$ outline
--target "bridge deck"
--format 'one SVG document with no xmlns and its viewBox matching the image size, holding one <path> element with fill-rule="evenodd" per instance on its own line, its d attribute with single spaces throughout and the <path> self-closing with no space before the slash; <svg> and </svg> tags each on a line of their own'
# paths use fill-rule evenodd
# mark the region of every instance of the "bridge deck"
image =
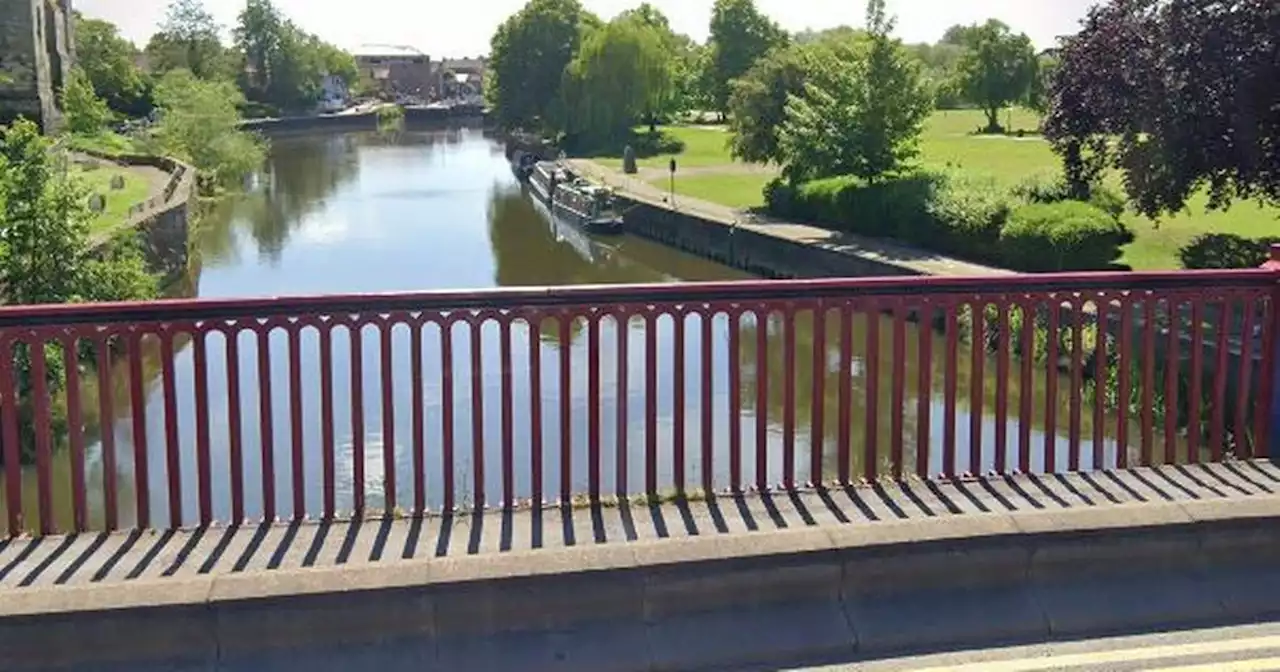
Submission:
<svg viewBox="0 0 1280 672">
<path fill-rule="evenodd" d="M 808 526 L 874 525 L 880 522 L 1038 510 L 1105 508 L 1149 502 L 1267 498 L 1280 492 L 1280 467 L 1266 461 L 1243 461 L 1222 464 L 1149 468 L 1115 472 L 1053 476 L 1021 476 L 942 484 L 916 482 L 830 491 L 728 497 L 684 503 L 473 514 L 406 520 L 261 525 L 201 530 L 75 535 L 0 541 L 0 593 L 27 588 L 164 580 L 168 577 L 226 574 L 309 567 L 354 566 L 523 550 L 708 535 L 759 532 Z"/>
</svg>

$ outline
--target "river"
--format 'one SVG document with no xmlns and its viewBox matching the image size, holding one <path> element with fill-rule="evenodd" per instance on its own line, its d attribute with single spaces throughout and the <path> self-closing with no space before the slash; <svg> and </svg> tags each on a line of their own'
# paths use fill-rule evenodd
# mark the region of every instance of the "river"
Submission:
<svg viewBox="0 0 1280 672">
<path fill-rule="evenodd" d="M 190 272 L 174 291 L 184 296 L 231 297 L 610 283 L 639 283 L 746 279 L 745 273 L 631 236 L 594 239 L 554 221 L 528 198 L 513 179 L 501 146 L 478 130 L 454 129 L 446 131 L 302 136 L 274 140 L 267 166 L 247 193 L 217 205 L 194 231 Z M 880 320 L 880 388 L 866 389 L 865 320 L 853 321 L 854 362 L 850 366 L 855 437 L 860 436 L 868 396 L 878 398 L 881 454 L 887 456 L 887 437 L 894 412 L 902 412 L 909 460 L 913 460 L 917 333 L 909 324 L 905 352 L 894 354 L 889 320 Z M 741 325 L 742 415 L 730 420 L 726 395 L 728 322 L 721 317 L 711 322 L 717 483 L 724 483 L 729 422 L 742 423 L 744 482 L 753 482 L 757 408 L 755 323 Z M 225 345 L 210 337 L 209 372 L 214 502 L 221 519 L 229 514 Z M 167 522 L 163 400 L 157 363 L 146 364 L 148 457 L 153 525 Z M 132 431 L 123 368 L 117 366 L 115 436 L 121 525 L 133 521 Z M 308 510 L 319 509 L 320 460 L 314 447 L 318 351 L 313 338 L 303 342 Z M 262 511 L 255 377 L 243 381 L 246 505 L 250 517 Z M 814 368 L 812 358 L 798 357 L 795 388 L 796 474 L 801 482 L 807 477 Z M 685 430 L 694 468 L 687 482 L 698 483 L 700 324 L 694 320 L 685 331 L 687 403 L 693 404 Z M 289 413 L 286 383 L 272 391 L 279 512 L 289 515 Z M 185 522 L 192 522 L 195 508 L 194 401 L 189 392 L 180 392 L 178 402 Z M 827 474 L 834 474 L 839 333 L 829 324 L 824 381 Z M 366 489 L 378 509 L 382 469 L 377 384 L 366 395 Z M 337 389 L 339 500 L 349 502 L 352 490 L 350 390 Z M 673 413 L 670 366 L 674 335 L 669 321 L 659 324 L 659 429 L 670 438 Z M 87 475 L 92 528 L 103 525 L 103 467 L 96 417 L 87 426 Z M 767 389 L 769 481 L 779 481 L 784 387 L 774 382 Z M 937 444 L 943 435 L 943 342 L 935 338 L 930 443 Z M 69 457 L 64 449 L 54 459 L 55 511 L 60 528 L 70 524 Z M 581 467 L 587 439 L 577 419 L 585 406 L 584 385 L 574 383 L 574 491 L 586 490 Z M 460 474 L 469 473 L 470 423 L 465 388 L 455 401 Z M 956 419 L 960 464 L 967 464 L 969 418 L 964 404 L 970 390 L 967 365 L 957 370 L 961 400 Z M 402 439 L 397 444 L 398 508 L 411 505 L 412 462 Z M 784 372 L 780 324 L 769 323 L 767 357 L 769 379 L 780 382 Z M 888 380 L 897 356 L 908 360 L 906 408 L 895 408 Z M 175 354 L 175 374 L 180 391 L 191 387 L 192 346 L 187 340 Z M 611 423 L 619 399 L 606 377 L 601 401 L 606 438 L 617 434 Z M 629 428 L 631 474 L 643 475 L 643 427 Z M 547 446 L 557 446 L 556 383 L 546 388 Z M 36 526 L 36 477 L 29 468 L 23 478 L 28 525 Z M 438 397 L 428 389 L 427 445 L 431 446 L 442 414 Z M 527 426 L 530 388 L 516 381 L 516 427 Z M 810 323 L 797 324 L 797 352 L 811 351 L 814 335 Z M 486 438 L 497 434 L 500 414 L 490 400 L 482 425 Z M 347 342 L 334 335 L 335 370 L 349 365 Z M 496 401 L 499 375 L 491 365 L 484 374 L 486 398 Z M 287 379 L 287 353 L 273 342 L 274 372 Z M 567 340 L 576 360 L 586 347 L 578 324 Z M 439 468 L 427 477 L 430 504 L 439 505 Z M 365 338 L 367 370 L 377 370 L 376 338 Z M 397 335 L 397 371 L 407 366 L 407 337 Z M 408 413 L 397 414 L 397 438 L 409 436 Z M 494 333 L 483 333 L 485 361 L 495 352 Z M 556 335 L 543 333 L 543 352 L 562 347 Z M 496 467 L 490 467 L 490 499 L 501 490 Z M 557 492 L 557 471 L 548 464 L 548 494 Z M 529 495 L 528 473 L 520 473 L 517 495 Z M 1089 422 L 1085 417 L 1084 461 L 1090 463 Z M 612 444 L 604 446 L 606 474 L 612 474 Z M 984 417 L 984 436 L 992 437 L 997 419 Z M 615 343 L 612 324 L 605 324 L 602 343 Z M 396 394 L 396 407 L 411 401 L 403 385 Z M 643 400 L 636 398 L 631 418 L 643 418 Z M 1009 425 L 1011 456 L 1016 449 L 1017 425 Z M 242 368 L 252 369 L 252 350 L 241 353 Z M 643 352 L 643 338 L 637 335 L 631 357 Z M 663 439 L 663 464 L 669 464 L 670 441 Z M 460 476 L 460 501 L 466 501 L 466 476 Z M 1010 393 L 1010 408 L 1019 394 L 1014 380 Z M 495 460 L 497 439 L 486 439 Z M 671 474 L 664 467 L 659 477 L 668 484 Z M 529 463 L 517 452 L 517 464 Z"/>
</svg>

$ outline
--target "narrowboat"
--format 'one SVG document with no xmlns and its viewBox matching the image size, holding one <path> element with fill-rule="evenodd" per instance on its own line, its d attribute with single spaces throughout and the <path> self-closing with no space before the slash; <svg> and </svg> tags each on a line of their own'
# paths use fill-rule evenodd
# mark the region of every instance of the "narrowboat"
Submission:
<svg viewBox="0 0 1280 672">
<path fill-rule="evenodd" d="M 603 234 L 621 234 L 623 227 L 623 217 L 616 212 L 614 196 L 609 189 L 593 184 L 554 162 L 541 161 L 534 164 L 529 172 L 528 183 L 535 197 L 545 203 L 553 214 L 592 233 Z"/>
</svg>

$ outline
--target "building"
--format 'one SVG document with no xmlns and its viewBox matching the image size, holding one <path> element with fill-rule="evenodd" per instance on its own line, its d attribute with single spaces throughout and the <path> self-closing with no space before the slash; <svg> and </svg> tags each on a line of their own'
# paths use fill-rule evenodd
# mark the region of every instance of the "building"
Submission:
<svg viewBox="0 0 1280 672">
<path fill-rule="evenodd" d="M 0 124 L 7 124 L 19 117 L 26 117 L 37 122 L 47 131 L 55 130 L 61 125 L 60 96 L 74 59 L 71 0 L 0 0 L 0 120 Z"/>
<path fill-rule="evenodd" d="M 364 45 L 353 52 L 362 76 L 374 82 L 383 93 L 398 96 L 409 96 L 428 99 L 439 84 L 435 68 L 427 55 L 412 47 L 389 45 Z"/>
<path fill-rule="evenodd" d="M 445 97 L 465 98 L 482 95 L 484 86 L 484 77 L 487 70 L 488 60 L 486 56 L 471 58 L 442 59 L 437 65 L 440 81 L 440 89 Z"/>
</svg>

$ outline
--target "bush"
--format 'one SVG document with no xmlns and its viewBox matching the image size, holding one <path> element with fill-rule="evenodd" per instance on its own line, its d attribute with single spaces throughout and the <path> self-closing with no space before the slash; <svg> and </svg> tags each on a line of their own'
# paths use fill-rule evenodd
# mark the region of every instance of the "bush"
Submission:
<svg viewBox="0 0 1280 672">
<path fill-rule="evenodd" d="M 1070 186 L 1060 173 L 1034 175 L 1025 179 L 1013 188 L 1012 195 L 1017 199 L 1026 203 L 1047 204 L 1073 200 Z M 1095 184 L 1090 187 L 1089 202 L 1118 220 L 1124 214 L 1126 202 L 1123 196 L 1101 184 Z"/>
<path fill-rule="evenodd" d="M 994 263 L 1003 261 L 997 250 L 1001 233 L 1008 219 L 1012 206 L 1007 192 L 1001 189 L 993 179 L 956 174 L 940 182 L 929 207 L 929 212 L 945 236 L 946 250 L 968 258 Z M 929 238 L 912 238 L 923 242 Z"/>
<path fill-rule="evenodd" d="M 1009 220 L 1001 233 L 999 243 L 1005 263 L 1012 268 L 1029 271 L 1048 271 L 1095 270 L 1108 267 L 1119 255 L 1119 247 L 1132 238 L 1131 234 L 1107 212 L 1091 204 L 1075 201 L 1064 201 L 1056 203 L 1040 203 L 1024 205 L 1010 213 Z"/>
<path fill-rule="evenodd" d="M 1256 239 L 1251 239 L 1232 234 L 1211 233 L 1198 236 L 1187 245 L 1179 250 L 1179 258 L 1183 267 L 1187 269 L 1234 269 L 1257 268 L 1269 259 L 1269 249 L 1272 244 L 1280 244 L 1280 237 L 1267 237 Z"/>
</svg>

